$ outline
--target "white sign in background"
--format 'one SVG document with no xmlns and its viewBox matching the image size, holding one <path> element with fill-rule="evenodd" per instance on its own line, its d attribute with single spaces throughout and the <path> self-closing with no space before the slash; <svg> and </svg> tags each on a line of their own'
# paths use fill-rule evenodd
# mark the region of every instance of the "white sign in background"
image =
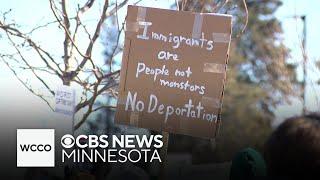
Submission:
<svg viewBox="0 0 320 180">
<path fill-rule="evenodd" d="M 55 96 L 55 112 L 62 113 L 68 115 L 73 116 L 74 112 L 75 104 L 75 89 L 72 88 L 68 86 L 60 86 L 56 89 Z"/>
</svg>

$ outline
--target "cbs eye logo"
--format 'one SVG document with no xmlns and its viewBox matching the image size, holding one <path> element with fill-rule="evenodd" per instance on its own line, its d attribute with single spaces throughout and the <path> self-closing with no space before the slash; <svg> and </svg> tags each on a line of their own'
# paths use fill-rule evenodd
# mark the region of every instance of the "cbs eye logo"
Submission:
<svg viewBox="0 0 320 180">
<path fill-rule="evenodd" d="M 69 134 L 64 135 L 61 139 L 61 145 L 65 148 L 72 148 L 74 146 L 75 142 L 75 140 L 73 136 Z"/>
</svg>

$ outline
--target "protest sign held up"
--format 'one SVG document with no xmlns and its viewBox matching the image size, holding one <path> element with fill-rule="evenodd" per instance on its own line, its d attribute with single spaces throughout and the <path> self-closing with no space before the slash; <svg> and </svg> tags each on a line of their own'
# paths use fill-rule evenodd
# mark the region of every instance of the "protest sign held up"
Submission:
<svg viewBox="0 0 320 180">
<path fill-rule="evenodd" d="M 226 73 L 226 67 L 231 37 L 231 16 L 226 15 L 186 12 L 134 6 L 129 6 L 126 22 L 125 44 L 122 63 L 118 103 L 115 122 L 121 124 L 125 124 L 148 129 L 208 138 L 214 138 L 220 123 L 220 116 Z"/>
</svg>

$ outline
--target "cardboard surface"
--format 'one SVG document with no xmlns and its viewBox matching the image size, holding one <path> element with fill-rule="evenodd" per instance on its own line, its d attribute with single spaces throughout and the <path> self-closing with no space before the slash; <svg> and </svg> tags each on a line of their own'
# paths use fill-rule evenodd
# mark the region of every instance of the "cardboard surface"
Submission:
<svg viewBox="0 0 320 180">
<path fill-rule="evenodd" d="M 214 138 L 220 123 L 220 116 L 224 86 L 226 75 L 226 67 L 231 36 L 231 15 L 205 14 L 133 6 L 129 6 L 127 15 L 126 24 L 125 45 L 123 54 L 117 110 L 115 119 L 115 123 L 130 125 L 148 129 L 208 138 Z"/>
</svg>

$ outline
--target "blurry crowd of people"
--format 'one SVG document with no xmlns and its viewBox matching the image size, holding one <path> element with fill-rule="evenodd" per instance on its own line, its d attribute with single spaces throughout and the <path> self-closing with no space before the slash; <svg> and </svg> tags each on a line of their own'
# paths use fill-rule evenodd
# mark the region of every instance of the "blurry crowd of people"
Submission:
<svg viewBox="0 0 320 180">
<path fill-rule="evenodd" d="M 303 116 L 290 118 L 284 121 L 271 135 L 265 144 L 264 152 L 259 152 L 252 148 L 247 148 L 236 153 L 231 163 L 229 173 L 226 177 L 230 180 L 314 180 L 320 179 L 320 114 L 311 114 Z M 103 175 L 103 179 L 112 180 L 139 180 L 158 179 L 158 177 L 151 177 L 143 168 L 132 165 L 109 170 L 108 174 Z M 65 180 L 73 179 L 75 180 L 86 179 L 96 179 L 96 177 L 87 173 L 76 173 L 69 169 L 65 169 Z M 39 179 L 60 179 L 58 178 L 49 178 L 49 176 L 33 169 L 26 174 L 25 179 L 37 179 L 35 176 Z M 181 177 L 184 179 L 188 179 L 188 177 Z M 216 179 L 214 176 L 212 180 Z"/>
<path fill-rule="evenodd" d="M 237 153 L 233 159 L 230 171 L 230 180 L 303 180 L 320 179 L 320 114 L 311 114 L 303 116 L 290 118 L 286 120 L 274 131 L 265 144 L 264 152 L 261 154 L 253 149 L 249 148 L 243 150 Z"/>
</svg>

